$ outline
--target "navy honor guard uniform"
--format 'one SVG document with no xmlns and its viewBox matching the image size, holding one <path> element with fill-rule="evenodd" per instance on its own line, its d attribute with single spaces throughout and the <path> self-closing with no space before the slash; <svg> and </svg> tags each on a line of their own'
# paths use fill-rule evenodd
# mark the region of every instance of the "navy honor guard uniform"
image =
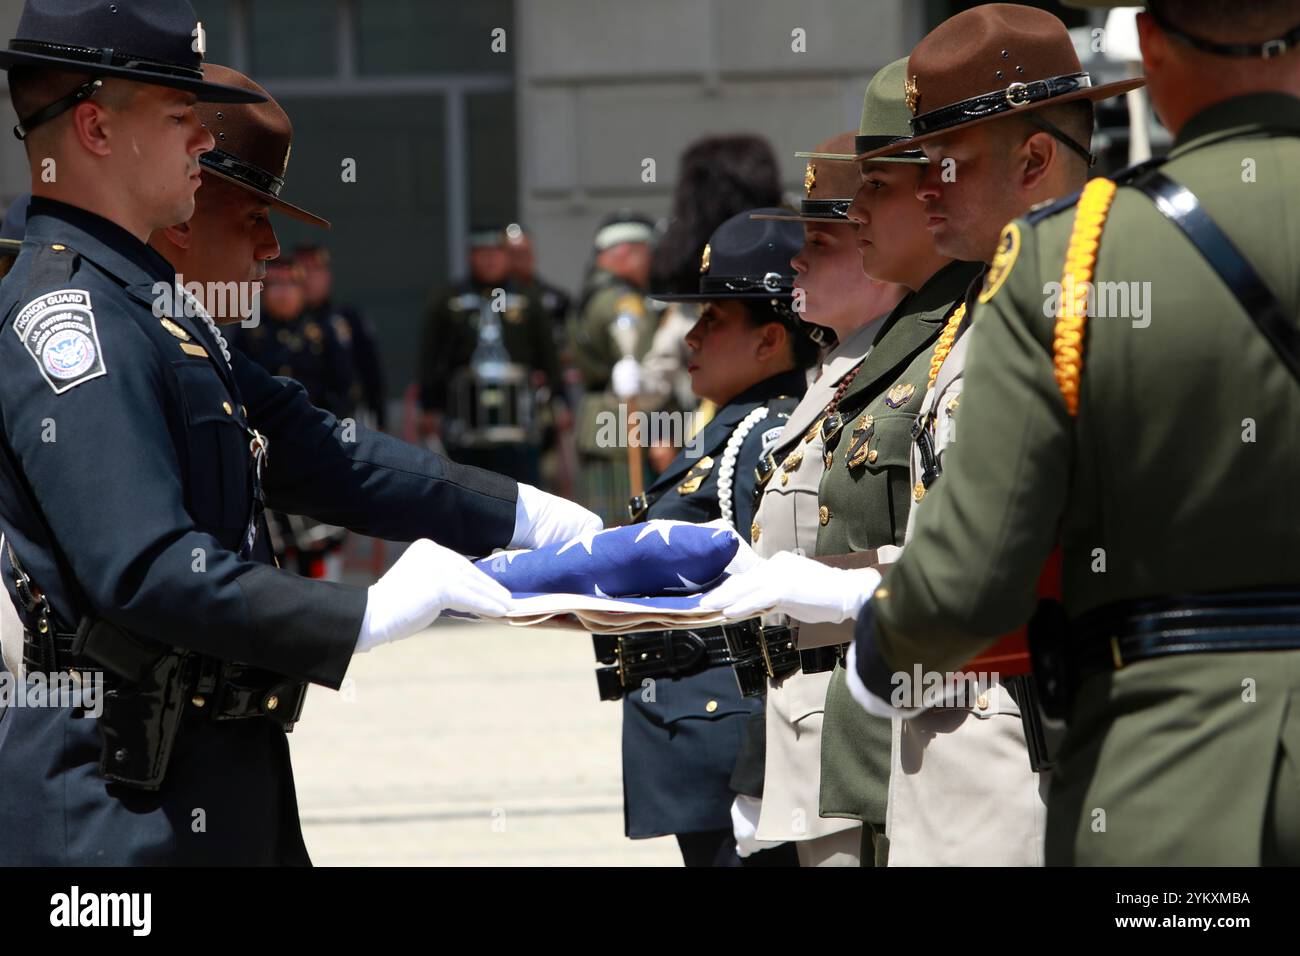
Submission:
<svg viewBox="0 0 1300 956">
<path fill-rule="evenodd" d="M 790 309 L 794 276 L 790 260 L 802 246 L 802 228 L 796 223 L 750 221 L 748 210 L 719 226 L 704 253 L 699 294 L 662 297 L 669 301 L 692 300 L 702 303 L 701 318 L 685 338 L 690 349 L 693 386 L 699 396 L 717 402 L 718 412 L 631 507 L 633 521 L 666 518 L 702 522 L 723 518 L 748 539 L 754 512 L 755 468 L 773 445 L 806 388 L 806 367 L 817 355 L 807 327 Z M 741 865 L 732 834 L 733 779 L 752 718 L 762 719 L 762 700 L 741 695 L 733 673 L 724 628 L 647 632 L 595 640 L 601 662 L 621 665 L 602 672 L 602 697 L 623 700 L 623 743 L 625 828 L 631 839 L 676 834 L 686 865 Z M 776 355 L 755 346 L 774 322 L 783 330 Z M 793 856 L 768 851 L 752 856 L 753 865 L 795 863 Z M 654 666 L 647 666 L 641 650 L 647 650 Z"/>
</svg>

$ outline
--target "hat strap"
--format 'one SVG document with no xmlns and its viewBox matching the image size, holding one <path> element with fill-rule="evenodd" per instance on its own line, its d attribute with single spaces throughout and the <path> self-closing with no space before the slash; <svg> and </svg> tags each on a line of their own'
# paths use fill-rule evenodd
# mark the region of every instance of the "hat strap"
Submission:
<svg viewBox="0 0 1300 956">
<path fill-rule="evenodd" d="M 245 161 L 221 149 L 214 149 L 200 155 L 200 164 L 222 173 L 258 191 L 278 198 L 284 186 L 284 180 L 255 165 Z"/>
<path fill-rule="evenodd" d="M 1098 157 L 1050 121 L 1034 112 L 1023 114 L 1024 119 L 1042 131 L 1050 135 L 1073 150 L 1084 160 L 1088 167 L 1095 166 Z"/>
<path fill-rule="evenodd" d="M 769 294 L 780 297 L 792 294 L 794 282 L 793 277 L 774 272 L 767 272 L 762 277 L 750 276 L 734 276 L 730 277 L 702 276 L 700 282 L 700 294 L 714 294 L 721 299 L 727 298 L 729 293 L 748 293 Z"/>
<path fill-rule="evenodd" d="M 1172 23 L 1156 3 L 1147 2 L 1147 10 L 1165 32 L 1177 37 L 1194 48 L 1216 55 L 1238 58 L 1260 58 L 1267 59 L 1284 54 L 1290 49 L 1300 46 L 1300 24 L 1279 37 L 1258 43 L 1221 43 L 1204 39 L 1189 33 Z"/>
<path fill-rule="evenodd" d="M 93 77 L 73 91 L 27 117 L 22 119 L 13 128 L 13 133 L 18 140 L 23 141 L 33 129 L 55 118 L 84 100 L 93 96 L 102 86 L 103 80 L 98 77 Z"/>
<path fill-rule="evenodd" d="M 847 213 L 852 203 L 852 198 L 846 199 L 802 199 L 801 204 L 801 215 L 833 218 L 847 220 Z"/>
<path fill-rule="evenodd" d="M 857 134 L 855 138 L 855 153 L 860 155 L 864 153 L 871 152 L 910 139 L 912 136 L 902 136 L 867 134 Z M 892 154 L 894 158 L 925 159 L 925 154 L 922 149 L 916 148 Z"/>
<path fill-rule="evenodd" d="M 1085 71 L 1028 82 L 1013 82 L 1003 90 L 997 90 L 959 101 L 913 117 L 911 123 L 914 136 L 943 131 L 947 128 L 1001 113 L 1009 112 L 1092 87 L 1090 74 Z"/>
</svg>

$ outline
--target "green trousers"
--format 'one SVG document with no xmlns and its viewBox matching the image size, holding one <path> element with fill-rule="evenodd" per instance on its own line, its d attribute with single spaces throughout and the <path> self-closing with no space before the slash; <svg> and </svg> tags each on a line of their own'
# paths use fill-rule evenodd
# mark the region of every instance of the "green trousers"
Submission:
<svg viewBox="0 0 1300 956">
<path fill-rule="evenodd" d="M 1186 654 L 1139 662 L 1084 681 L 1079 689 L 1053 777 L 1048 806 L 1046 857 L 1048 865 L 1300 865 L 1300 651 Z"/>
</svg>

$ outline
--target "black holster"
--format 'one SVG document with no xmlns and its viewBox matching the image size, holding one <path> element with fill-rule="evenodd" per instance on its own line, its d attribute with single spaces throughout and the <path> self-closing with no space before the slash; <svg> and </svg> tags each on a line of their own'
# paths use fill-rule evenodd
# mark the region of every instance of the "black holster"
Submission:
<svg viewBox="0 0 1300 956">
<path fill-rule="evenodd" d="M 102 666 L 116 678 L 103 696 L 103 710 L 98 722 L 101 739 L 100 771 L 108 781 L 140 789 L 157 790 L 163 781 L 184 710 L 189 655 L 157 642 L 132 635 L 102 620 L 82 619 L 73 648 L 74 654 Z"/>
<path fill-rule="evenodd" d="M 1027 637 L 1034 679 L 1044 715 L 1054 720 L 1065 721 L 1070 710 L 1077 681 L 1072 654 L 1070 623 L 1063 606 L 1054 599 L 1042 598 L 1027 626 Z"/>
</svg>

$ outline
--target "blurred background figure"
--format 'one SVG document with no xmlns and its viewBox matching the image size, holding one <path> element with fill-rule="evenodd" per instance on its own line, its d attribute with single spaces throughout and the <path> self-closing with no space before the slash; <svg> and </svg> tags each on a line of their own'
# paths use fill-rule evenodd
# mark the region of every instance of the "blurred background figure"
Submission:
<svg viewBox="0 0 1300 956">
<path fill-rule="evenodd" d="M 623 211 L 605 218 L 593 239 L 593 255 L 581 296 L 570 320 L 570 352 L 582 378 L 583 392 L 576 425 L 579 468 L 578 500 L 611 526 L 629 521 L 627 502 L 634 492 L 629 468 L 635 468 L 637 456 L 628 454 L 626 427 L 628 399 L 635 400 L 639 387 L 638 364 L 649 349 L 659 321 L 659 308 L 646 299 L 656 232 L 653 222 L 641 214 Z M 622 371 L 631 370 L 631 380 L 614 385 L 613 377 L 616 366 Z M 620 423 L 613 430 L 605 424 L 610 421 Z"/>
<path fill-rule="evenodd" d="M 334 280 L 329 250 L 316 244 L 304 243 L 296 247 L 293 260 L 302 270 L 305 305 L 304 318 L 330 327 L 347 356 L 352 374 L 349 401 L 356 416 L 369 427 L 385 430 L 387 417 L 385 383 L 376 334 L 372 326 L 354 306 L 336 304 L 332 298 Z"/>
<path fill-rule="evenodd" d="M 518 292 L 538 300 L 541 309 L 551 321 L 557 347 L 562 349 L 566 344 L 566 322 L 571 303 L 569 293 L 537 276 L 535 269 L 535 253 L 531 236 L 520 223 L 513 223 L 506 227 L 505 235 L 509 262 L 509 277 Z"/>
<path fill-rule="evenodd" d="M 305 388 L 313 403 L 343 420 L 355 419 L 356 407 L 353 397 L 354 377 L 351 356 L 326 313 L 308 309 L 304 269 L 295 260 L 286 259 L 269 261 L 260 299 L 260 319 L 256 326 L 228 326 L 227 340 L 270 374 L 296 379 Z M 342 548 L 348 533 L 343 529 L 300 516 L 267 511 L 272 547 L 281 566 L 309 577 L 340 581 L 342 570 Z"/>
<path fill-rule="evenodd" d="M 540 455 L 543 432 L 557 422 L 566 423 L 562 376 L 550 318 L 543 309 L 540 297 L 525 294 L 511 278 L 511 261 L 502 227 L 477 227 L 470 236 L 469 275 L 431 296 L 424 325 L 419 370 L 423 438 L 439 440 L 453 460 L 506 474 L 522 482 L 541 486 Z"/>
<path fill-rule="evenodd" d="M 651 268 L 651 280 L 655 288 L 671 294 L 689 294 L 696 290 L 703 251 L 710 235 L 723 222 L 745 209 L 780 206 L 782 198 L 779 167 L 770 143 L 758 135 L 728 135 L 699 138 L 683 152 L 673 196 L 671 220 L 655 251 Z M 686 334 L 698 319 L 698 309 L 690 303 L 674 302 L 663 312 L 649 350 L 641 363 L 640 400 L 644 408 L 695 409 L 697 404 L 686 369 Z M 658 473 L 679 450 L 662 445 L 649 449 L 651 468 Z M 707 403 L 701 409 L 701 426 L 712 412 Z"/>
<path fill-rule="evenodd" d="M 563 397 L 561 402 L 551 404 L 552 414 L 548 422 L 543 411 L 543 429 L 541 441 L 541 473 L 543 484 L 567 498 L 573 496 L 573 478 L 577 468 L 576 448 L 573 439 L 573 417 L 570 411 L 580 393 L 580 376 L 574 368 L 568 349 L 567 318 L 572 303 L 569 293 L 536 275 L 533 239 L 520 223 L 511 223 L 505 230 L 510 282 L 518 293 L 537 305 L 549 321 L 559 365 L 560 379 L 552 383 L 553 392 Z"/>
</svg>

